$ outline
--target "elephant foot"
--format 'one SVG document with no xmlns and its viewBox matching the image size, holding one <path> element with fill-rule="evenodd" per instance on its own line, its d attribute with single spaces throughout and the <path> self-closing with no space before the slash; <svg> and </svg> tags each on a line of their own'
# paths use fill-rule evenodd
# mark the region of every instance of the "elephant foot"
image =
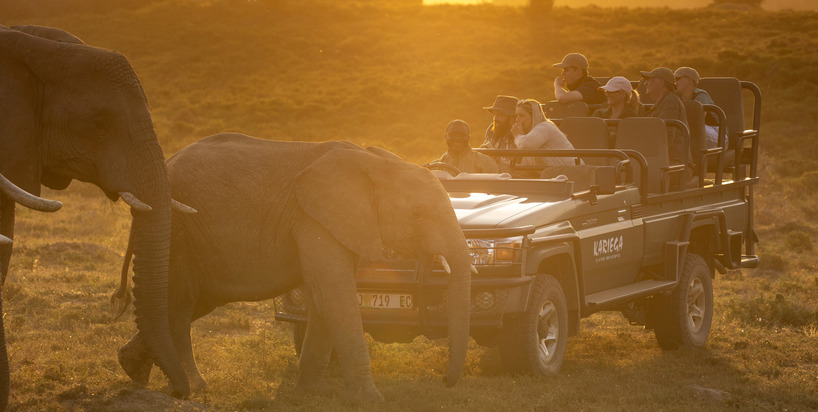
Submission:
<svg viewBox="0 0 818 412">
<path fill-rule="evenodd" d="M 322 379 L 311 381 L 300 379 L 299 380 L 294 389 L 294 391 L 321 395 L 329 393 L 332 389 L 329 383 Z"/>
<path fill-rule="evenodd" d="M 348 393 L 352 400 L 360 404 L 367 405 L 365 404 L 385 402 L 384 398 L 372 382 L 362 385 L 356 389 L 348 390 Z"/>
<path fill-rule="evenodd" d="M 191 375 L 189 378 L 191 392 L 203 392 L 207 390 L 209 386 L 205 379 L 200 376 L 195 375 Z"/>
<path fill-rule="evenodd" d="M 129 377 L 136 383 L 142 386 L 147 386 L 153 364 L 152 360 L 148 356 L 147 349 L 132 340 L 118 350 L 118 360 L 120 365 Z"/>
</svg>

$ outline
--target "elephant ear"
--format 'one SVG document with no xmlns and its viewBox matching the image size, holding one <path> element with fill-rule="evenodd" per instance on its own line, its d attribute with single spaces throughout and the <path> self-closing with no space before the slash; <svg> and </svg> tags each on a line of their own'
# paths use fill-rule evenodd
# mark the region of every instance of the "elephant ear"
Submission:
<svg viewBox="0 0 818 412">
<path fill-rule="evenodd" d="M 381 256 L 382 246 L 373 184 L 370 174 L 386 160 L 362 150 L 334 149 L 324 154 L 296 176 L 295 183 L 295 191 L 299 202 L 304 212 L 330 231 L 334 237 L 346 247 L 365 258 L 374 260 Z"/>
</svg>

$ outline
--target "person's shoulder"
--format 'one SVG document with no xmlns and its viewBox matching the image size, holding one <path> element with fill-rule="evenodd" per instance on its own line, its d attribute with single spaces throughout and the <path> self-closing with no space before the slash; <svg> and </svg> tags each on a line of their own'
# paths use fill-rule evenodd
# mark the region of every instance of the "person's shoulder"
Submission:
<svg viewBox="0 0 818 412">
<path fill-rule="evenodd" d="M 694 90 L 694 100 L 698 101 L 704 104 L 714 104 L 714 103 L 711 97 L 707 91 L 702 89 L 698 88 Z"/>
</svg>

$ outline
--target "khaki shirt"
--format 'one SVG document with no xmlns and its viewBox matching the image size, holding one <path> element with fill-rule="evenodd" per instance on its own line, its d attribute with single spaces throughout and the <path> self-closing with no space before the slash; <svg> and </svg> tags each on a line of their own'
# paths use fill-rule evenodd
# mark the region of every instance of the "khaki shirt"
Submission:
<svg viewBox="0 0 818 412">
<path fill-rule="evenodd" d="M 497 163 L 492 157 L 473 151 L 470 148 L 469 150 L 457 156 L 449 154 L 448 152 L 444 153 L 437 161 L 449 164 L 457 168 L 462 172 L 473 173 L 499 173 L 499 168 Z"/>
</svg>

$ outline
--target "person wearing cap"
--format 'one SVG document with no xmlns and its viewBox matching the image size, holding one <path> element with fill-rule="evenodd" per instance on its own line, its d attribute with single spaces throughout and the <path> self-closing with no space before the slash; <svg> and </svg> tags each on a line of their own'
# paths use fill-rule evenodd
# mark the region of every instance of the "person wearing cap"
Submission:
<svg viewBox="0 0 818 412">
<path fill-rule="evenodd" d="M 449 164 L 457 168 L 462 172 L 477 173 L 499 173 L 499 168 L 496 161 L 492 158 L 484 154 L 473 151 L 469 144 L 470 133 L 469 128 L 466 122 L 458 119 L 450 122 L 447 126 L 445 135 L 448 151 L 435 161 Z"/>
<path fill-rule="evenodd" d="M 652 101 L 657 102 L 645 114 L 649 117 L 657 117 L 666 120 L 678 120 L 688 127 L 685 108 L 680 98 L 675 92 L 675 79 L 672 71 L 664 67 L 660 67 L 648 72 L 642 70 L 641 75 L 645 80 L 646 94 Z M 684 144 L 682 132 L 675 128 L 669 128 L 668 139 L 668 153 L 671 164 L 685 164 L 690 166 L 687 170 L 692 171 L 693 163 L 688 144 L 688 151 L 684 154 Z"/>
<path fill-rule="evenodd" d="M 641 104 L 638 93 L 634 90 L 629 80 L 621 76 L 615 76 L 608 81 L 606 85 L 599 87 L 605 93 L 607 101 L 606 105 L 594 111 L 591 117 L 598 117 L 606 119 L 622 119 L 628 117 L 636 117 L 641 111 Z"/>
<path fill-rule="evenodd" d="M 599 89 L 600 83 L 588 75 L 589 64 L 586 57 L 579 53 L 570 53 L 563 58 L 562 62 L 554 64 L 554 67 L 562 69 L 561 75 L 554 80 L 554 87 L 556 100 L 561 103 L 568 103 L 576 101 L 583 101 L 588 104 L 601 104 L 605 102 L 605 96 Z"/>
<path fill-rule="evenodd" d="M 515 123 L 516 117 L 516 107 L 518 99 L 512 96 L 497 95 L 493 105 L 484 108 L 493 114 L 493 120 L 486 130 L 484 142 L 480 147 L 486 148 L 505 149 L 511 149 L 516 148 L 513 141 L 514 137 L 511 133 L 511 126 Z"/>
<path fill-rule="evenodd" d="M 516 108 L 516 122 L 512 127 L 512 131 L 517 148 L 524 149 L 567 150 L 574 150 L 573 146 L 562 131 L 551 121 L 546 118 L 539 102 L 533 99 L 525 99 L 519 101 Z M 575 165 L 575 157 L 526 157 L 522 159 L 521 166 L 546 166 Z M 537 177 L 540 173 L 534 173 Z M 520 177 L 528 177 L 523 175 Z"/>
<path fill-rule="evenodd" d="M 694 69 L 690 67 L 680 67 L 674 72 L 676 92 L 682 100 L 693 100 L 698 101 L 702 104 L 708 104 L 715 105 L 714 101 L 706 91 L 697 87 L 700 77 L 698 72 Z M 712 148 L 718 146 L 718 135 L 719 131 L 718 126 L 718 118 L 711 112 L 707 112 L 705 116 L 705 129 L 708 148 Z"/>
</svg>

